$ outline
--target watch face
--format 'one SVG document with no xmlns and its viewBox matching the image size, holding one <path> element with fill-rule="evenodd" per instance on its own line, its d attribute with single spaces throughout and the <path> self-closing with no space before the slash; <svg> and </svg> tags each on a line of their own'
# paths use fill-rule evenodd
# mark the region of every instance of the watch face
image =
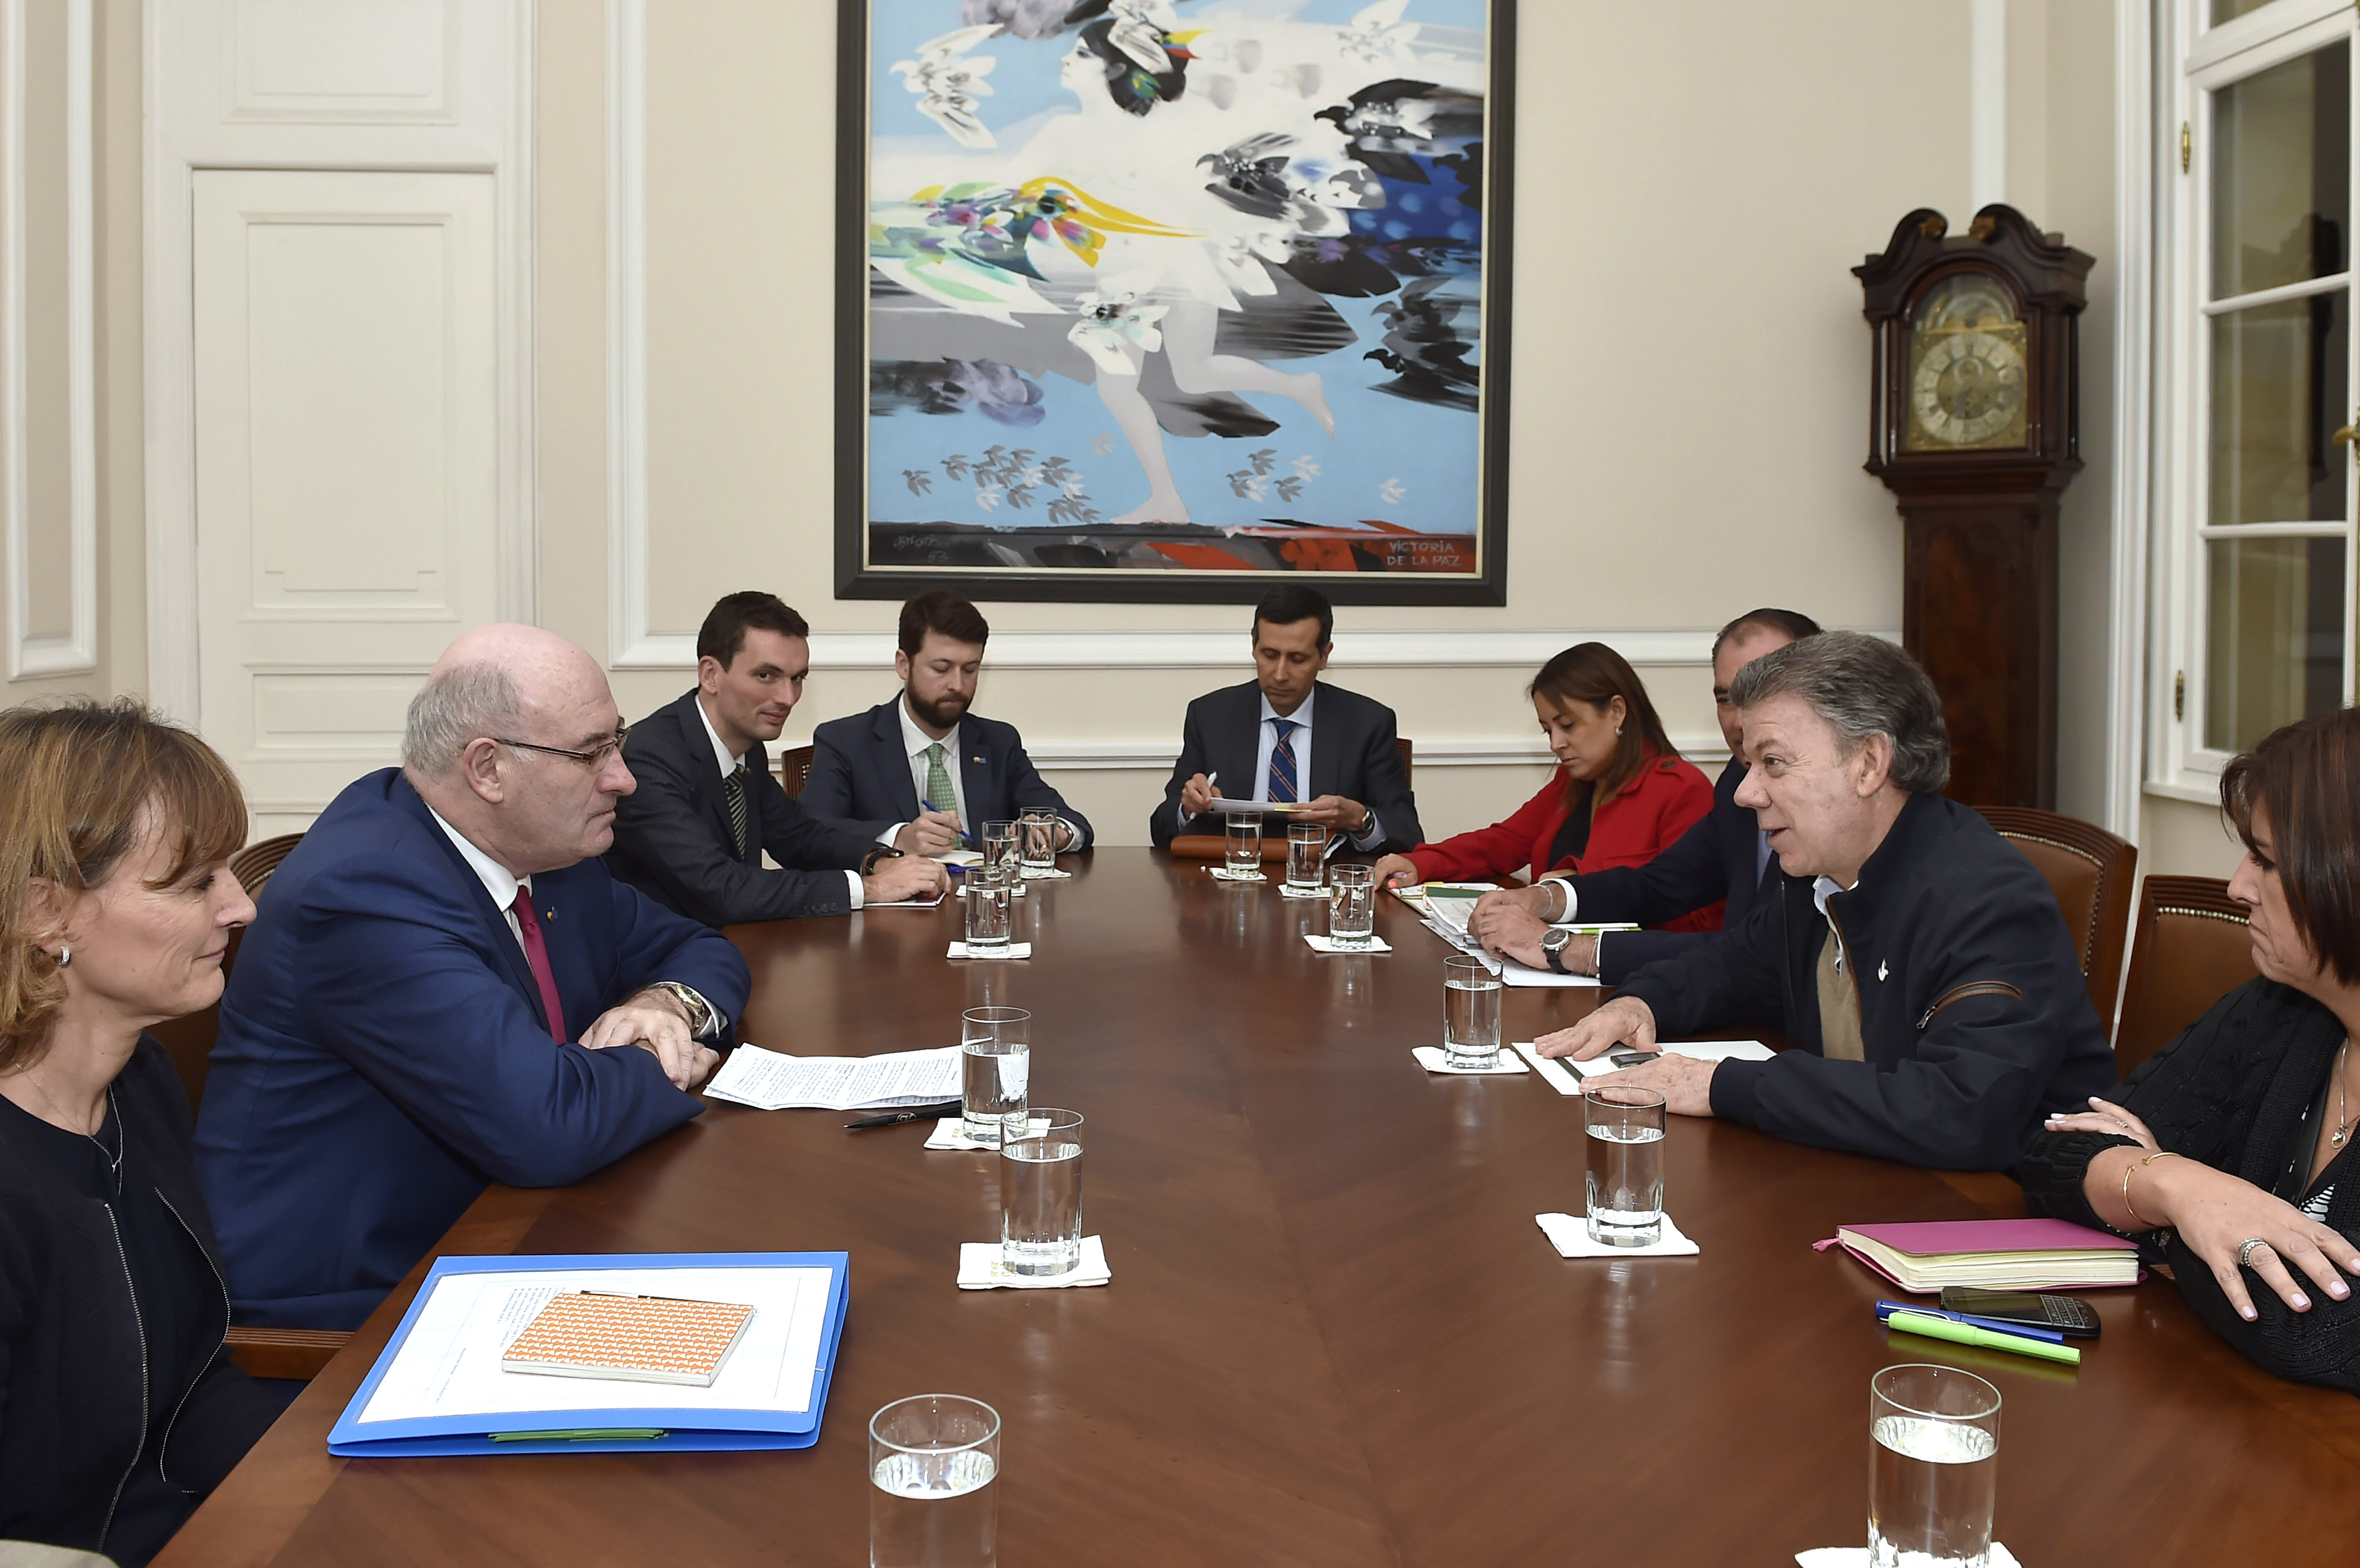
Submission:
<svg viewBox="0 0 2360 1568">
<path fill-rule="evenodd" d="M 1940 283 L 1918 305 L 1912 322 L 1904 441 L 1907 450 L 2005 450 L 2025 446 L 2027 434 L 2027 333 L 2005 289 L 1992 278 L 1956 276 Z"/>
</svg>

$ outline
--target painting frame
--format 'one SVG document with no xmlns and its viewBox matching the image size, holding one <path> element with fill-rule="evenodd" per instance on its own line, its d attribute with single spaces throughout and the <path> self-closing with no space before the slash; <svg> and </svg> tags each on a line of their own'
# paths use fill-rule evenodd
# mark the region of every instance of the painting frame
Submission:
<svg viewBox="0 0 2360 1568">
<path fill-rule="evenodd" d="M 871 247 L 877 63 L 871 42 L 880 12 L 916 7 L 957 26 L 959 11 L 945 0 L 839 0 L 836 191 L 836 589 L 838 599 L 894 599 L 945 587 L 978 600 L 1022 602 L 1250 604 L 1285 582 L 1317 586 L 1338 604 L 1499 606 L 1506 604 L 1516 0 L 1476 0 L 1484 25 L 1478 180 L 1460 183 L 1480 201 L 1472 408 L 1461 403 L 1466 452 L 1440 443 L 1435 449 L 1473 466 L 1468 495 L 1473 570 L 1406 569 L 1400 562 L 1462 560 L 1464 549 L 1330 532 L 1317 535 L 1343 544 L 1296 545 L 1320 526 L 1284 519 L 1305 535 L 1253 528 L 1251 543 L 1267 561 L 1280 550 L 1319 552 L 1318 559 L 1396 563 L 1345 570 L 1302 564 L 1240 570 L 1187 567 L 1145 570 L 947 559 L 987 548 L 961 540 L 923 559 L 878 560 L 872 547 L 882 529 L 901 529 L 890 539 L 932 539 L 960 524 L 899 524 L 873 519 L 872 463 L 877 376 L 872 314 L 880 289 Z M 1328 449 L 1343 473 L 1353 458 L 1341 442 Z M 1393 526 L 1415 540 L 1443 536 Z M 1031 541 L 1054 531 L 1033 525 L 1025 536 Z M 1278 449 L 1254 452 L 1257 468 Z M 1114 528 L 1088 534 L 1094 545 Z"/>
</svg>

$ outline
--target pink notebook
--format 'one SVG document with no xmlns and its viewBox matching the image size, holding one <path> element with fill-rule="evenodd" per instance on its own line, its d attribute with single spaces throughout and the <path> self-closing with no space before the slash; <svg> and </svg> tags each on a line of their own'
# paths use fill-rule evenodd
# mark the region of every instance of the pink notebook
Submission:
<svg viewBox="0 0 2360 1568">
<path fill-rule="evenodd" d="M 1949 1285 L 2005 1290 L 2076 1290 L 2133 1285 L 2140 1278 L 2136 1243 L 2053 1217 L 2030 1219 L 1904 1223 L 1846 1226 L 1819 1248 L 1837 1245 L 1907 1292 L 1931 1294 Z"/>
</svg>

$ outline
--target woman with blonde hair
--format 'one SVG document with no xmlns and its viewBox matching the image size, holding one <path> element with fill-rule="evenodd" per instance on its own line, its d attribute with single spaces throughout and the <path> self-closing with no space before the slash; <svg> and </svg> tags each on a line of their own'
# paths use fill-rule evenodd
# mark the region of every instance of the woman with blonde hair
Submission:
<svg viewBox="0 0 2360 1568">
<path fill-rule="evenodd" d="M 192 1168 L 190 1106 L 172 1063 L 148 1027 L 208 1007 L 220 996 L 229 937 L 255 910 L 226 862 L 245 840 L 246 809 L 236 780 L 205 744 L 129 701 L 0 712 L 0 1536 L 104 1553 L 128 1568 L 150 1559 L 268 1425 L 283 1401 L 233 1367 L 224 1348 L 229 1312 L 213 1229 Z"/>
<path fill-rule="evenodd" d="M 1535 676 L 1528 692 L 1558 768 L 1548 782 L 1517 811 L 1501 822 L 1380 860 L 1375 872 L 1380 886 L 1395 886 L 1413 881 L 1498 877 L 1523 869 L 1535 880 L 1554 869 L 1580 873 L 1647 863 L 1675 842 L 1712 807 L 1711 783 L 1673 748 L 1642 681 L 1622 656 L 1601 642 L 1574 645 L 1550 659 Z M 1666 930 L 1719 930 L 1719 903 L 1677 920 Z"/>
</svg>

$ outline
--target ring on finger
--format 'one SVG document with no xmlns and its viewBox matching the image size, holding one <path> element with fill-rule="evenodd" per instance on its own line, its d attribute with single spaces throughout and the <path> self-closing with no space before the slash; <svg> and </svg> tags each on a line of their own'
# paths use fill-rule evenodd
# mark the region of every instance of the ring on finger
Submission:
<svg viewBox="0 0 2360 1568">
<path fill-rule="evenodd" d="M 2237 1249 L 2237 1262 L 2241 1269 L 2251 1268 L 2250 1258 L 2255 1249 L 2270 1246 L 2264 1237 L 2256 1236 L 2245 1239 Z"/>
</svg>

